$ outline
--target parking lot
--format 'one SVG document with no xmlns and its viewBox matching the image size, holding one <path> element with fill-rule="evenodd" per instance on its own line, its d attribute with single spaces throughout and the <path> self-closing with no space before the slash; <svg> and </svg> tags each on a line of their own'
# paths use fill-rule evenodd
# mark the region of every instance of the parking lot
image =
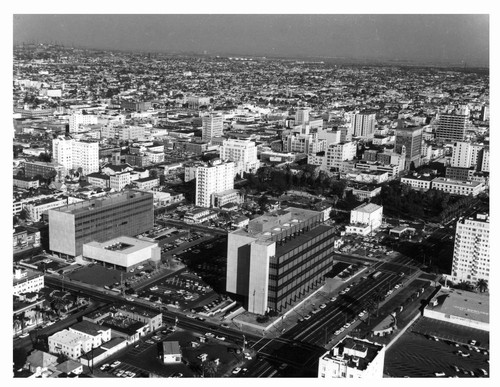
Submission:
<svg viewBox="0 0 500 387">
<path fill-rule="evenodd" d="M 461 377 L 484 376 L 482 369 L 489 375 L 489 352 L 482 350 L 478 352 L 469 345 L 441 339 L 422 334 L 410 329 L 400 337 L 398 341 L 388 349 L 385 358 L 385 365 L 384 374 L 391 377 Z M 417 328 L 425 318 L 421 318 L 414 324 Z"/>
</svg>

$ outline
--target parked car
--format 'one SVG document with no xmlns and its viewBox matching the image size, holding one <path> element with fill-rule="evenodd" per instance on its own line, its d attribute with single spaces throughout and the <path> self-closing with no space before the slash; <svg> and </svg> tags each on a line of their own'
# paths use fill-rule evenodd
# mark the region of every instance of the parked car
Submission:
<svg viewBox="0 0 500 387">
<path fill-rule="evenodd" d="M 235 374 L 239 374 L 242 369 L 239 367 L 235 367 L 237 368 L 233 369 L 232 374 L 237 375 Z"/>
</svg>

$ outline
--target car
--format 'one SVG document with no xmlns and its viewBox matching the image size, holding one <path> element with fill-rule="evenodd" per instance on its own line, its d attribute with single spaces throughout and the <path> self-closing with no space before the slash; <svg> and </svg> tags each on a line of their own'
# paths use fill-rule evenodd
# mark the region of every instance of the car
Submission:
<svg viewBox="0 0 500 387">
<path fill-rule="evenodd" d="M 365 312 L 363 311 L 359 313 L 358 316 L 359 317 L 363 317 L 365 314 Z"/>
<path fill-rule="evenodd" d="M 288 365 L 287 363 L 283 363 L 279 366 L 279 370 L 284 370 Z"/>
<path fill-rule="evenodd" d="M 196 316 L 192 314 L 190 314 L 186 315 L 187 318 L 196 319 Z"/>
<path fill-rule="evenodd" d="M 225 323 L 224 323 L 220 325 L 222 326 L 221 327 L 225 328 L 229 328 L 229 324 Z"/>
<path fill-rule="evenodd" d="M 336 330 L 334 334 L 335 335 L 339 335 L 342 331 L 339 330 L 341 329 L 337 330 Z"/>
<path fill-rule="evenodd" d="M 477 341 L 475 340 L 469 340 L 469 344 L 473 346 L 475 346 L 477 343 Z"/>
<path fill-rule="evenodd" d="M 346 329 L 351 325 L 348 321 L 346 324 L 344 324 L 343 328 Z"/>
<path fill-rule="evenodd" d="M 447 375 L 443 372 L 436 372 L 433 374 L 437 377 L 443 377 Z"/>
<path fill-rule="evenodd" d="M 233 369 L 232 374 L 237 375 L 235 374 L 239 374 L 242 369 L 239 367 L 235 367 L 237 368 Z"/>
<path fill-rule="evenodd" d="M 250 360 L 252 360 L 252 356 L 248 353 L 244 353 L 244 355 L 245 359 Z"/>
<path fill-rule="evenodd" d="M 216 336 L 215 338 L 222 341 L 224 341 L 227 339 L 223 336 Z"/>
<path fill-rule="evenodd" d="M 29 333 L 23 333 L 25 334 L 21 334 L 19 337 L 21 338 L 25 338 L 29 336 Z"/>
<path fill-rule="evenodd" d="M 304 320 L 309 320 L 311 317 L 311 315 L 307 314 L 309 315 L 304 316 Z"/>
<path fill-rule="evenodd" d="M 463 351 L 460 355 L 460 356 L 465 357 L 470 357 L 470 353 L 463 353 Z"/>
<path fill-rule="evenodd" d="M 145 342 L 148 344 L 153 344 L 155 343 L 151 340 L 146 340 Z"/>
<path fill-rule="evenodd" d="M 213 333 L 209 332 L 205 333 L 205 336 L 211 338 L 215 337 L 215 335 Z"/>
<path fill-rule="evenodd" d="M 181 373 L 175 373 L 170 376 L 170 377 L 174 378 L 178 378 L 183 377 L 183 374 Z"/>
<path fill-rule="evenodd" d="M 304 318 L 300 318 L 296 321 L 299 323 L 304 321 Z"/>
<path fill-rule="evenodd" d="M 460 373 L 460 368 L 457 366 L 455 365 L 450 366 L 458 373 L 459 371 Z"/>
<path fill-rule="evenodd" d="M 121 361 L 117 360 L 115 361 L 111 364 L 111 367 L 114 368 L 121 364 Z"/>
<path fill-rule="evenodd" d="M 316 314 L 320 312 L 320 309 L 315 309 L 310 313 L 315 314 Z"/>
<path fill-rule="evenodd" d="M 116 374 L 116 376 L 121 377 L 124 373 L 126 371 L 122 370 L 118 370 Z"/>
<path fill-rule="evenodd" d="M 488 376 L 488 372 L 484 369 L 479 369 L 479 372 L 478 373 L 483 376 Z"/>
<path fill-rule="evenodd" d="M 326 304 L 322 304 L 318 307 L 322 309 L 326 308 Z"/>
<path fill-rule="evenodd" d="M 397 289 L 400 287 L 399 283 L 398 285 L 397 283 L 394 288 Z"/>
<path fill-rule="evenodd" d="M 337 299 L 337 297 L 331 297 L 330 300 L 332 302 L 336 301 Z"/>
<path fill-rule="evenodd" d="M 104 364 L 100 366 L 100 370 L 103 371 L 107 369 L 108 367 L 109 369 L 109 364 L 105 363 L 107 364 Z"/>
<path fill-rule="evenodd" d="M 134 347 L 134 348 L 138 348 L 140 345 L 141 344 L 136 344 Z"/>
</svg>

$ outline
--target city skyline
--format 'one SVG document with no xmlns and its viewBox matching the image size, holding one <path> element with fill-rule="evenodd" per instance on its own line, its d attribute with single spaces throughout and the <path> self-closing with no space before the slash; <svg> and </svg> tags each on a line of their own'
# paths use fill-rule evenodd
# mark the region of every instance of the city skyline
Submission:
<svg viewBox="0 0 500 387">
<path fill-rule="evenodd" d="M 297 15 L 258 14 L 212 15 L 207 14 L 147 15 L 143 14 L 113 15 L 96 14 L 64 15 L 17 14 L 13 16 L 14 42 L 57 43 L 89 48 L 180 54 L 197 54 L 231 56 L 261 56 L 291 58 L 306 58 L 345 62 L 383 62 L 407 64 L 448 65 L 488 67 L 489 62 L 489 15 L 482 14 L 466 15 L 438 14 L 371 15 L 309 14 Z"/>
</svg>

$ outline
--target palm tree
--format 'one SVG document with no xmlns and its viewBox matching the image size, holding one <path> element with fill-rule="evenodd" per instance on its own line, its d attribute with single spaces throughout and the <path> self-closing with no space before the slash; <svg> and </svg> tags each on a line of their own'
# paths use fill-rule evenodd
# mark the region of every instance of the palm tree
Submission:
<svg viewBox="0 0 500 387">
<path fill-rule="evenodd" d="M 481 293 L 486 292 L 488 289 L 488 281 L 482 278 L 477 281 L 475 286 L 479 291 Z"/>
</svg>

